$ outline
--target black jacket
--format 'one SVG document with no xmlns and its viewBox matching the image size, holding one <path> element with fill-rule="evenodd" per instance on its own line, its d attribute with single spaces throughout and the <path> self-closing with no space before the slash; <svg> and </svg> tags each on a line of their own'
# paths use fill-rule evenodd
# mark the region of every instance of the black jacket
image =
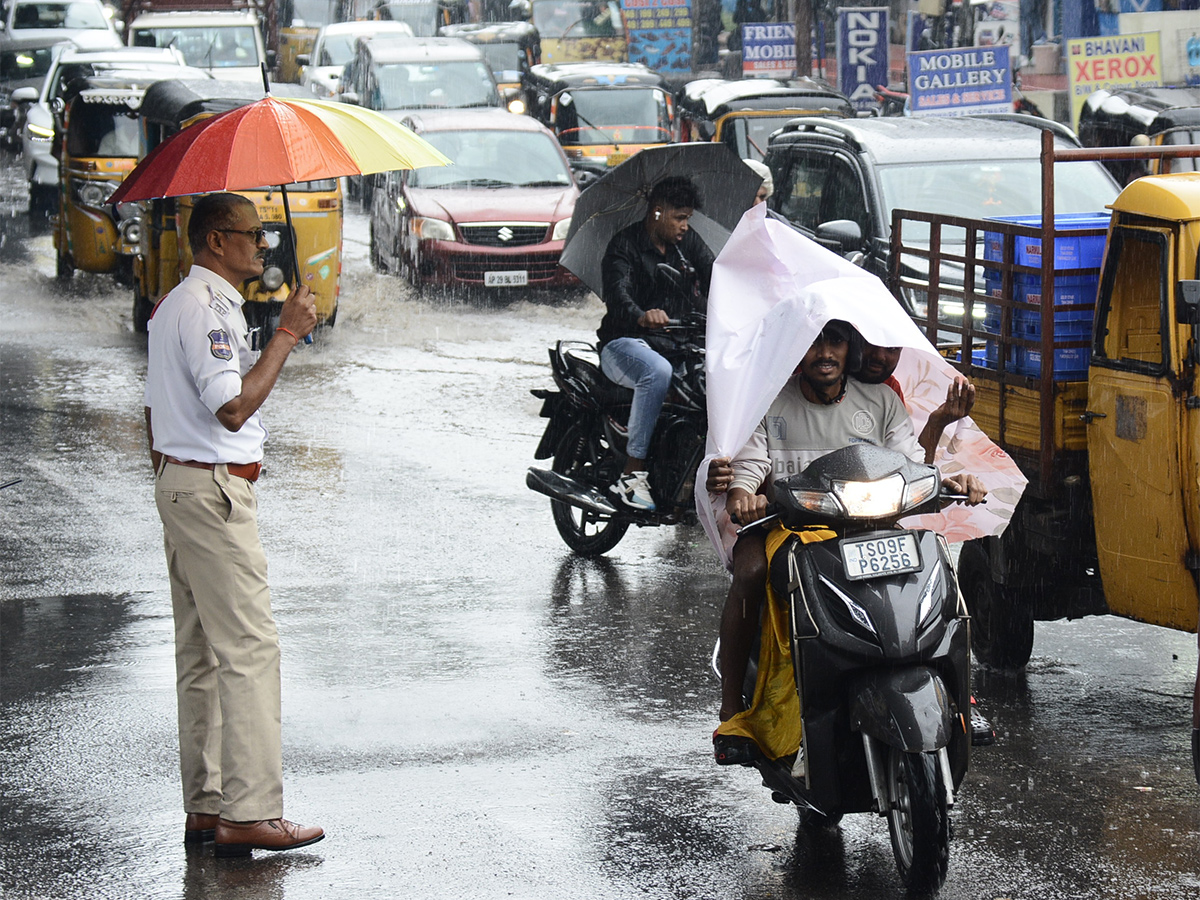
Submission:
<svg viewBox="0 0 1200 900">
<path fill-rule="evenodd" d="M 617 233 L 610 241 L 602 262 L 603 296 L 607 309 L 597 333 L 601 345 L 619 337 L 653 338 L 654 330 L 641 328 L 636 321 L 649 309 L 662 309 L 672 318 L 678 318 L 691 311 L 705 311 L 714 258 L 711 252 L 694 230 L 687 231 L 680 243 L 668 248 L 666 255 L 660 254 L 651 241 L 642 222 L 638 222 Z M 691 289 L 677 289 L 654 278 L 658 263 L 666 263 L 679 271 L 694 270 L 695 277 L 687 279 Z"/>
</svg>

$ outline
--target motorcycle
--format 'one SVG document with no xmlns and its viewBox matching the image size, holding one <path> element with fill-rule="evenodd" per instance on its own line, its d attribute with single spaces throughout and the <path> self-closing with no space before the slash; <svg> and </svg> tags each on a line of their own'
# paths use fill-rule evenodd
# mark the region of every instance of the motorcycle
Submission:
<svg viewBox="0 0 1200 900">
<path fill-rule="evenodd" d="M 696 520 L 693 498 L 694 475 L 704 452 L 707 428 L 704 357 L 705 316 L 694 313 L 655 331 L 657 349 L 673 366 L 671 384 L 656 424 L 648 462 L 652 492 L 656 507 L 654 511 L 633 510 L 607 492 L 624 470 L 632 390 L 612 383 L 600 370 L 594 345 L 560 340 L 550 352 L 551 369 L 558 391 L 537 389 L 531 392 L 544 402 L 540 415 L 549 420 L 534 457 L 538 460 L 552 458 L 551 468 L 530 467 L 525 482 L 530 489 L 551 497 L 551 511 L 558 532 L 568 547 L 581 556 L 597 556 L 615 548 L 631 525 L 640 527 L 692 523 Z"/>
<path fill-rule="evenodd" d="M 754 763 L 776 802 L 797 804 L 805 827 L 832 826 L 846 813 L 871 812 L 887 818 L 895 861 L 904 884 L 914 892 L 937 891 L 945 879 L 949 856 L 949 810 L 967 769 L 972 741 L 968 617 L 945 539 L 932 531 L 899 527 L 900 517 L 931 511 L 944 501 L 937 468 L 913 462 L 896 451 L 857 443 L 819 458 L 802 473 L 775 482 L 775 514 L 788 529 L 820 524 L 836 532 L 837 538 L 806 544 L 791 536 L 773 557 L 769 572 L 773 590 L 790 611 L 792 661 L 802 720 L 801 765 L 794 755 L 771 761 L 760 754 Z M 758 649 L 755 643 L 743 690 L 748 707 L 756 690 Z"/>
</svg>

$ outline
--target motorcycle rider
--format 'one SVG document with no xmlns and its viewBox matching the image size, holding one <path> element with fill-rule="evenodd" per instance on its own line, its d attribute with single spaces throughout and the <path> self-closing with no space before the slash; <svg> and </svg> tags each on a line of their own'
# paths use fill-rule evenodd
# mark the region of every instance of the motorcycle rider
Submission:
<svg viewBox="0 0 1200 900">
<path fill-rule="evenodd" d="M 733 520 L 748 524 L 764 516 L 775 478 L 798 473 L 816 458 L 853 442 L 865 442 L 897 450 L 916 461 L 924 461 L 925 451 L 917 442 L 909 416 L 895 392 L 881 384 L 865 384 L 848 376 L 860 365 L 862 343 L 857 331 L 847 322 L 831 319 L 814 341 L 746 446 L 724 467 L 710 468 L 710 491 L 727 492 L 726 509 Z M 742 531 L 733 550 L 733 575 L 720 626 L 721 724 L 713 736 L 715 760 L 721 765 L 750 764 L 759 751 L 756 743 L 736 720 L 743 710 L 742 685 L 767 580 L 766 529 L 761 526 Z M 946 490 L 967 495 L 971 504 L 981 502 L 987 491 L 975 476 L 962 475 L 942 480 Z"/>
<path fill-rule="evenodd" d="M 669 176 L 656 183 L 649 192 L 646 218 L 623 229 L 609 241 L 602 263 L 603 296 L 607 309 L 598 329 L 601 370 L 611 381 L 634 390 L 628 425 L 627 462 L 623 473 L 610 490 L 628 506 L 647 511 L 656 509 L 649 482 L 646 460 L 654 428 L 671 380 L 672 366 L 657 350 L 654 332 L 685 313 L 705 310 L 714 257 L 701 238 L 688 228 L 694 211 L 701 208 L 701 198 L 695 184 L 686 176 Z M 657 267 L 664 263 L 684 275 L 681 283 L 666 283 L 657 273 Z"/>
</svg>

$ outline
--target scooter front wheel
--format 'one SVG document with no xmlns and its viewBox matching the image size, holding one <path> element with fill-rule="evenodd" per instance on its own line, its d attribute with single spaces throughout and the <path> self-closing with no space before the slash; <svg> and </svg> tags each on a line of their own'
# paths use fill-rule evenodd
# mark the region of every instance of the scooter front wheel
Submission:
<svg viewBox="0 0 1200 900">
<path fill-rule="evenodd" d="M 628 529 L 629 521 L 579 508 L 558 500 L 551 500 L 552 515 L 557 529 L 564 542 L 576 553 L 584 557 L 598 556 L 610 550 L 618 544 Z M 598 436 L 576 423 L 568 428 L 559 444 L 553 460 L 552 470 L 585 484 L 598 487 L 602 490 L 615 479 L 615 474 L 608 480 L 604 460 L 612 458 Z"/>
<path fill-rule="evenodd" d="M 909 753 L 894 747 L 888 747 L 887 787 L 889 806 L 887 816 L 894 856 L 902 879 L 907 888 L 914 893 L 932 893 L 940 889 L 946 877 L 949 855 L 949 820 L 944 783 L 936 752 Z"/>
</svg>

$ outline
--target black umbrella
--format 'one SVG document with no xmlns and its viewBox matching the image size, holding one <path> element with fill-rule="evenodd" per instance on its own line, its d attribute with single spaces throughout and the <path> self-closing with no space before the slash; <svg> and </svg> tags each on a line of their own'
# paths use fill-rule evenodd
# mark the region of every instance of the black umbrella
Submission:
<svg viewBox="0 0 1200 900">
<path fill-rule="evenodd" d="M 652 187 L 666 176 L 689 176 L 700 191 L 703 210 L 697 210 L 690 223 L 714 255 L 718 254 L 743 214 L 752 204 L 762 179 L 724 144 L 697 142 L 656 146 L 642 150 L 585 189 L 577 201 L 560 263 L 598 294 L 602 293 L 601 262 L 609 241 L 622 228 L 644 219 L 647 209 L 646 199 Z"/>
</svg>

